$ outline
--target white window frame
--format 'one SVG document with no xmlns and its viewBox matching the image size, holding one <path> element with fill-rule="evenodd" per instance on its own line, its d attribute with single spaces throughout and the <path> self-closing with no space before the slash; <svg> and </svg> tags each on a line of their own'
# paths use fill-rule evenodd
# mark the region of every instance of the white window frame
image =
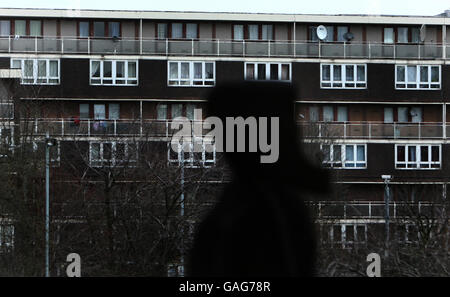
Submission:
<svg viewBox="0 0 450 297">
<path fill-rule="evenodd" d="M 90 62 L 89 73 L 90 81 L 90 85 L 113 86 L 139 86 L 139 64 L 138 60 L 105 60 L 91 59 Z M 116 69 L 117 62 L 124 62 L 124 77 L 118 78 L 117 76 Z M 136 66 L 136 77 L 129 77 L 128 72 L 128 62 L 134 62 Z M 111 62 L 111 77 L 105 78 L 103 72 L 104 66 L 104 62 Z M 93 77 L 92 66 L 94 62 L 100 62 L 100 77 Z M 105 80 L 111 81 L 111 83 L 104 83 Z M 120 81 L 125 83 L 116 83 Z M 96 81 L 100 81 L 98 83 L 92 81 Z"/>
<path fill-rule="evenodd" d="M 216 148 L 215 144 L 207 144 L 201 139 L 197 140 L 193 139 L 193 141 L 189 143 L 189 152 L 183 152 L 182 151 L 182 145 L 180 144 L 177 146 L 179 151 L 175 152 L 172 149 L 173 144 L 168 143 L 168 162 L 180 166 L 183 162 L 185 167 L 190 168 L 198 168 L 202 167 L 205 168 L 209 168 L 215 165 L 216 161 Z M 201 142 L 202 152 L 194 153 L 194 142 L 196 141 Z M 206 145 L 211 146 L 212 148 L 212 152 L 206 152 Z M 182 153 L 189 154 L 189 158 L 182 157 Z M 201 154 L 201 158 L 198 158 L 198 154 Z M 208 158 L 209 155 L 212 158 Z"/>
<path fill-rule="evenodd" d="M 90 166 L 95 167 L 112 166 L 116 166 L 127 165 L 127 167 L 133 167 L 137 166 L 137 162 L 139 158 L 138 153 L 138 143 L 135 143 L 136 151 L 134 155 L 135 159 L 130 157 L 129 153 L 129 149 L 130 143 L 128 142 L 104 141 L 105 142 L 99 141 L 90 141 L 89 144 L 89 162 Z M 126 158 L 125 160 L 116 159 L 116 150 L 119 143 L 124 145 L 124 150 L 125 148 L 124 154 Z M 104 144 L 111 144 L 111 159 L 105 159 L 103 154 Z M 93 156 L 92 146 L 95 144 L 99 144 L 99 159 L 94 159 Z"/>
<path fill-rule="evenodd" d="M 395 66 L 395 89 L 398 90 L 441 90 L 442 72 L 441 65 L 410 65 L 400 64 Z M 412 67 L 416 67 L 416 80 L 411 82 L 408 81 L 407 67 Z M 420 67 L 428 67 L 428 82 L 420 82 Z M 439 71 L 439 82 L 431 82 L 431 67 L 438 67 Z M 398 81 L 397 73 L 399 67 L 405 67 L 405 81 L 403 82 Z M 408 85 L 415 85 L 415 87 L 408 87 Z M 439 86 L 433 89 L 431 86 Z M 400 87 L 399 85 L 404 85 L 404 87 Z M 422 86 L 427 84 L 427 87 Z"/>
<path fill-rule="evenodd" d="M 367 144 L 362 144 L 340 143 L 333 143 L 329 144 L 320 144 L 320 148 L 323 153 L 324 146 L 329 146 L 329 161 L 322 160 L 324 165 L 329 165 L 328 168 L 339 169 L 367 169 Z M 364 161 L 357 161 L 357 146 L 364 146 Z M 346 160 L 346 146 L 353 146 L 353 154 L 354 160 Z M 334 160 L 334 146 L 341 146 L 341 156 L 340 160 Z M 364 163 L 364 166 L 356 166 L 357 164 L 361 164 Z M 352 166 L 345 166 L 347 165 L 354 165 Z"/>
<path fill-rule="evenodd" d="M 215 87 L 216 72 L 216 68 L 215 61 L 168 61 L 167 66 L 167 85 L 170 87 Z M 194 67 L 194 63 L 202 63 L 202 79 L 195 78 Z M 181 63 L 189 63 L 189 73 L 188 78 L 181 78 Z M 213 79 L 206 78 L 206 64 L 209 63 L 213 65 Z M 170 77 L 170 65 L 174 63 L 178 64 L 177 65 L 177 77 L 172 79 Z M 182 82 L 187 82 L 186 84 L 182 84 Z M 194 84 L 199 83 L 201 84 Z"/>
<path fill-rule="evenodd" d="M 368 237 L 367 235 L 368 231 L 367 224 L 333 224 L 330 226 L 329 233 L 329 239 L 332 245 L 338 244 L 343 246 L 341 247 L 344 248 L 349 247 L 352 245 L 363 245 L 367 243 L 367 239 Z M 360 227 L 363 226 L 364 228 L 364 240 L 360 241 L 357 241 L 358 237 L 358 227 Z M 353 239 L 355 240 L 347 240 L 346 235 L 347 228 L 353 228 Z M 341 227 L 341 234 L 340 238 L 335 238 L 334 233 L 334 227 Z"/>
<path fill-rule="evenodd" d="M 29 58 L 11 58 L 10 62 L 11 68 L 15 68 L 13 65 L 15 61 L 20 61 L 21 77 L 21 84 L 26 85 L 60 85 L 60 78 L 61 74 L 60 69 L 60 59 L 33 58 L 27 59 Z M 25 77 L 24 74 L 24 63 L 29 60 L 33 61 L 33 75 Z M 38 77 L 38 61 L 46 61 L 46 76 Z M 58 76 L 50 76 L 50 61 L 56 61 L 58 66 Z M 52 80 L 57 80 L 57 82 L 49 82 Z M 31 82 L 25 81 L 26 80 L 31 80 Z M 44 80 L 43 82 L 40 80 Z"/>
<path fill-rule="evenodd" d="M 367 64 L 339 64 L 321 63 L 320 66 L 320 74 L 321 88 L 324 89 L 367 89 Z M 323 80 L 323 66 L 330 66 L 330 80 Z M 334 66 L 341 66 L 341 80 L 334 80 Z M 353 80 L 348 80 L 347 82 L 346 75 L 346 66 L 353 66 Z M 364 67 L 364 81 L 358 81 L 357 70 L 359 65 Z M 346 86 L 349 84 L 353 84 L 353 86 Z M 325 85 L 329 83 L 329 86 Z M 364 86 L 357 86 L 362 85 Z"/>
<path fill-rule="evenodd" d="M 244 78 L 245 80 L 254 81 L 278 81 L 291 82 L 292 80 L 292 64 L 290 63 L 276 62 L 245 62 L 244 67 Z M 270 77 L 270 67 L 273 63 L 274 64 L 278 65 L 278 75 L 279 79 L 277 80 L 271 80 Z M 281 79 L 282 75 L 282 65 L 288 65 L 289 67 L 289 79 L 287 80 L 283 80 Z M 249 64 L 253 64 L 254 66 L 254 79 L 248 79 L 247 70 L 247 65 Z M 258 74 L 258 69 L 259 65 L 265 65 L 265 75 L 266 75 L 265 79 L 259 79 Z"/>
<path fill-rule="evenodd" d="M 395 157 L 395 168 L 399 170 L 440 170 L 442 167 L 442 144 L 396 144 L 394 149 Z M 398 146 L 405 146 L 405 161 L 398 161 Z M 409 147 L 416 147 L 416 161 L 408 161 Z M 421 147 L 425 146 L 428 147 L 428 161 L 421 161 Z M 439 161 L 432 161 L 432 147 L 434 146 L 439 147 Z M 439 165 L 439 167 L 433 167 L 433 165 Z M 429 167 L 424 168 L 420 165 Z M 416 167 L 408 167 L 413 165 Z M 404 167 L 402 166 L 399 167 L 399 165 L 404 165 Z"/>
</svg>

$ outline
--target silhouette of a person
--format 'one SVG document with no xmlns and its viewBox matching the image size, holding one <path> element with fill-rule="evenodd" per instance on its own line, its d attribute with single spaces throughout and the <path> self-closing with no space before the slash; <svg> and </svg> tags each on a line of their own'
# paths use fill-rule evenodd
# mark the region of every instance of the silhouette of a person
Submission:
<svg viewBox="0 0 450 297">
<path fill-rule="evenodd" d="M 208 116 L 216 116 L 222 119 L 225 128 L 226 117 L 256 117 L 279 118 L 279 159 L 273 163 L 261 163 L 260 155 L 268 155 L 259 150 L 255 152 L 244 152 L 224 152 L 233 173 L 233 181 L 226 186 L 222 195 L 216 205 L 199 225 L 188 260 L 187 275 L 205 277 L 264 277 L 289 276 L 313 276 L 315 253 L 315 238 L 312 223 L 307 209 L 302 200 L 303 194 L 325 193 L 329 190 L 328 177 L 325 171 L 312 165 L 299 151 L 300 135 L 296 130 L 294 106 L 295 93 L 290 85 L 282 83 L 256 82 L 238 84 L 232 84 L 216 87 L 210 96 L 207 108 Z M 248 130 L 245 138 L 249 140 Z M 272 130 L 268 124 L 268 131 Z"/>
</svg>

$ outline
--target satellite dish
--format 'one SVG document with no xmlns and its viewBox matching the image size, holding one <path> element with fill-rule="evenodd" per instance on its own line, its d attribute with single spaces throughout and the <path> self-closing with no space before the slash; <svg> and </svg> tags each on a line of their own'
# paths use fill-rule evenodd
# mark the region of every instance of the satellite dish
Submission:
<svg viewBox="0 0 450 297">
<path fill-rule="evenodd" d="M 325 40 L 327 36 L 327 30 L 325 26 L 321 25 L 319 26 L 318 26 L 316 31 L 317 35 L 320 40 Z"/>
<path fill-rule="evenodd" d="M 420 41 L 423 42 L 425 41 L 426 35 L 426 26 L 427 25 L 423 24 L 420 29 Z"/>
<path fill-rule="evenodd" d="M 347 32 L 343 35 L 344 39 L 346 39 L 347 41 L 351 41 L 354 37 L 353 33 L 349 32 Z"/>
</svg>

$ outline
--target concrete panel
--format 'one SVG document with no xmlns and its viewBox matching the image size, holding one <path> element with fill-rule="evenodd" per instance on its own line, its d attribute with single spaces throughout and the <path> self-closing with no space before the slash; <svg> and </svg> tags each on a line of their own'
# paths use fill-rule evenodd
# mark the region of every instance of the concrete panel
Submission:
<svg viewBox="0 0 450 297">
<path fill-rule="evenodd" d="M 228 23 L 219 23 L 217 24 L 216 25 L 216 38 L 221 39 L 226 39 L 231 40 L 232 36 L 231 33 L 232 29 L 232 25 Z"/>
<path fill-rule="evenodd" d="M 213 27 L 211 23 L 200 23 L 199 28 L 199 38 L 206 39 L 211 39 L 212 37 L 212 27 Z"/>
<path fill-rule="evenodd" d="M 77 23 L 78 22 L 71 20 L 61 20 L 61 36 L 68 37 L 76 37 L 77 33 L 77 27 L 76 29 Z"/>
<path fill-rule="evenodd" d="M 382 27 L 378 26 L 367 26 L 366 29 L 366 41 L 369 42 L 373 42 L 378 43 L 383 41 L 382 38 L 383 34 L 382 31 Z"/>
<path fill-rule="evenodd" d="M 296 40 L 301 41 L 306 41 L 308 37 L 308 28 L 310 28 L 306 25 L 300 24 L 296 24 Z M 291 33 L 294 34 L 294 32 Z M 292 38 L 294 38 L 293 36 Z"/>
<path fill-rule="evenodd" d="M 143 22 L 143 37 L 146 38 L 156 38 L 155 33 L 155 28 L 156 24 L 152 22 Z"/>
<path fill-rule="evenodd" d="M 274 27 L 275 35 L 275 39 L 278 40 L 288 40 L 288 26 L 290 26 L 290 24 L 275 24 Z"/>
<path fill-rule="evenodd" d="M 134 38 L 136 37 L 135 28 L 135 23 L 132 21 L 123 21 L 122 24 L 122 37 L 129 38 Z"/>
<path fill-rule="evenodd" d="M 45 36 L 56 37 L 57 35 L 57 21 L 55 20 L 44 20 L 43 23 L 43 35 Z"/>
</svg>

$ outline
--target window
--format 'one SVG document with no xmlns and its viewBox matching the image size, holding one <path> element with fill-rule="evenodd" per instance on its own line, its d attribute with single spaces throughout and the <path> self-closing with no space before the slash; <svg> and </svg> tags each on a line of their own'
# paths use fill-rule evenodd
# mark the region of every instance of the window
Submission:
<svg viewBox="0 0 450 297">
<path fill-rule="evenodd" d="M 422 117 L 423 115 L 423 111 L 422 107 L 406 107 L 402 106 L 404 107 L 397 107 L 397 119 L 399 123 L 407 123 L 409 122 L 418 123 L 423 121 Z"/>
<path fill-rule="evenodd" d="M 118 22 L 109 22 L 108 25 L 108 37 L 117 38 L 119 38 L 121 36 L 120 31 L 120 23 Z"/>
<path fill-rule="evenodd" d="M 309 121 L 314 122 L 320 121 L 319 120 L 319 107 L 315 106 L 311 106 L 310 108 L 309 106 Z"/>
<path fill-rule="evenodd" d="M 244 40 L 244 25 L 233 25 L 233 32 L 234 40 Z"/>
<path fill-rule="evenodd" d="M 396 81 L 395 88 L 398 89 L 434 89 L 439 90 L 441 87 L 441 65 L 434 66 L 428 65 L 415 65 L 411 66 L 407 65 L 396 65 L 395 80 Z"/>
<path fill-rule="evenodd" d="M 399 43 L 408 43 L 408 27 L 401 27 L 397 28 L 397 34 L 398 34 L 397 38 Z"/>
<path fill-rule="evenodd" d="M 125 60 L 121 61 L 115 60 L 90 60 L 90 85 L 138 85 L 137 70 L 137 64 L 138 64 L 136 60 L 131 61 Z"/>
<path fill-rule="evenodd" d="M 171 118 L 174 119 L 182 116 L 183 106 L 183 105 L 178 103 L 176 104 L 172 104 L 171 107 Z"/>
<path fill-rule="evenodd" d="M 195 62 L 191 61 L 181 62 L 174 62 L 170 61 L 168 64 L 168 86 L 214 86 L 215 82 L 215 62 Z"/>
<path fill-rule="evenodd" d="M 110 103 L 109 106 L 109 119 L 112 120 L 119 120 L 120 118 L 120 104 L 116 103 Z"/>
<path fill-rule="evenodd" d="M 157 107 L 157 119 L 160 120 L 166 120 L 167 118 L 167 104 L 158 104 Z"/>
<path fill-rule="evenodd" d="M 345 248 L 349 247 L 352 245 L 361 244 L 365 244 L 367 241 L 367 224 L 339 224 L 337 225 L 332 225 L 329 229 L 329 239 L 332 244 L 336 244 Z"/>
<path fill-rule="evenodd" d="M 14 225 L 8 224 L 2 224 L 4 223 L 0 224 L 0 249 L 5 249 L 10 248 L 14 246 Z"/>
<path fill-rule="evenodd" d="M 366 64 L 321 64 L 321 88 L 367 88 L 366 77 Z"/>
<path fill-rule="evenodd" d="M 340 42 L 345 42 L 348 40 L 345 37 L 345 35 L 348 31 L 348 27 L 346 26 L 338 26 L 337 29 L 337 41 Z"/>
<path fill-rule="evenodd" d="M 89 37 L 89 22 L 85 21 L 81 21 L 83 22 L 79 22 L 79 37 L 85 38 Z"/>
<path fill-rule="evenodd" d="M 110 166 L 122 166 L 126 165 L 131 166 L 136 166 L 137 161 L 138 157 L 138 149 L 136 143 L 116 142 L 90 142 L 89 147 L 89 159 L 91 166 L 95 167 Z"/>
<path fill-rule="evenodd" d="M 90 116 L 89 111 L 89 104 L 80 104 L 79 108 L 80 112 L 80 119 L 89 119 Z"/>
<path fill-rule="evenodd" d="M 3 119 L 13 119 L 14 117 L 14 104 L 12 103 L 1 102 L 0 105 L 0 118 Z"/>
<path fill-rule="evenodd" d="M 394 43 L 394 28 L 384 28 L 384 43 Z"/>
<path fill-rule="evenodd" d="M 335 27 L 333 26 L 326 26 L 327 32 L 327 34 L 326 38 L 322 41 L 327 42 L 331 42 L 336 41 L 335 38 Z M 317 35 L 317 27 L 319 26 L 310 26 L 309 29 L 310 41 L 316 42 L 320 41 Z M 348 31 L 348 27 L 344 26 L 340 26 L 340 33 L 342 33 L 342 39 L 344 34 Z M 340 41 L 339 30 L 338 32 L 338 41 Z"/>
<path fill-rule="evenodd" d="M 262 80 L 283 81 L 291 81 L 291 64 L 287 63 L 245 63 L 245 71 L 244 75 L 246 80 Z"/>
<path fill-rule="evenodd" d="M 26 30 L 26 21 L 24 20 L 15 20 L 14 25 L 14 32 L 16 36 L 25 36 L 27 35 Z"/>
<path fill-rule="evenodd" d="M 157 38 L 160 39 L 164 39 L 168 38 L 167 28 L 167 24 L 165 23 L 158 23 L 157 26 Z"/>
<path fill-rule="evenodd" d="M 384 110 L 384 123 L 392 123 L 394 122 L 394 118 L 393 109 L 392 107 L 385 107 Z"/>
<path fill-rule="evenodd" d="M 321 145 L 321 150 L 323 154 L 323 164 L 325 167 L 340 168 L 352 169 L 352 168 L 356 169 L 367 168 L 366 159 L 367 159 L 366 152 L 366 145 L 352 144 L 335 144 L 333 145 Z"/>
<path fill-rule="evenodd" d="M 0 36 L 9 36 L 11 32 L 10 27 L 10 21 L 8 20 L 0 20 Z"/>
<path fill-rule="evenodd" d="M 347 107 L 345 106 L 338 106 L 337 111 L 337 121 L 342 122 L 347 122 L 348 120 L 348 114 Z"/>
<path fill-rule="evenodd" d="M 197 36 L 198 30 L 198 25 L 193 23 L 189 23 L 187 24 L 186 25 L 186 38 L 190 39 L 194 39 L 198 38 L 198 34 Z"/>
<path fill-rule="evenodd" d="M 323 110 L 322 108 L 323 114 L 323 121 L 325 122 L 329 122 L 334 121 L 334 110 L 333 106 L 323 106 Z"/>
<path fill-rule="evenodd" d="M 21 84 L 60 84 L 60 64 L 59 60 L 47 59 L 11 59 L 11 68 L 17 68 L 22 70 Z"/>
<path fill-rule="evenodd" d="M 172 28 L 171 26 L 172 32 L 171 36 L 172 38 L 176 38 L 180 39 L 183 38 L 183 24 L 181 23 L 172 23 Z"/>
<path fill-rule="evenodd" d="M 94 104 L 94 119 L 97 120 L 105 120 L 106 118 L 106 114 L 105 105 L 103 104 Z"/>
<path fill-rule="evenodd" d="M 441 145 L 395 145 L 395 165 L 396 169 L 441 169 Z"/>
<path fill-rule="evenodd" d="M 274 40 L 274 34 L 273 25 L 269 24 L 250 24 L 244 25 L 236 24 L 232 26 L 233 38 L 235 40 L 242 40 L 246 39 L 251 40 Z"/>
<path fill-rule="evenodd" d="M 168 159 L 169 163 L 181 165 L 182 163 L 186 167 L 191 168 L 206 167 L 210 167 L 214 165 L 216 160 L 216 156 L 215 145 L 208 144 L 202 141 L 192 142 L 188 144 L 183 145 L 179 144 L 176 151 L 172 150 L 172 145 L 168 145 Z M 196 150 L 193 150 L 195 146 Z"/>
<path fill-rule="evenodd" d="M 94 37 L 105 37 L 105 22 L 95 22 L 93 23 L 94 33 Z"/>
</svg>

